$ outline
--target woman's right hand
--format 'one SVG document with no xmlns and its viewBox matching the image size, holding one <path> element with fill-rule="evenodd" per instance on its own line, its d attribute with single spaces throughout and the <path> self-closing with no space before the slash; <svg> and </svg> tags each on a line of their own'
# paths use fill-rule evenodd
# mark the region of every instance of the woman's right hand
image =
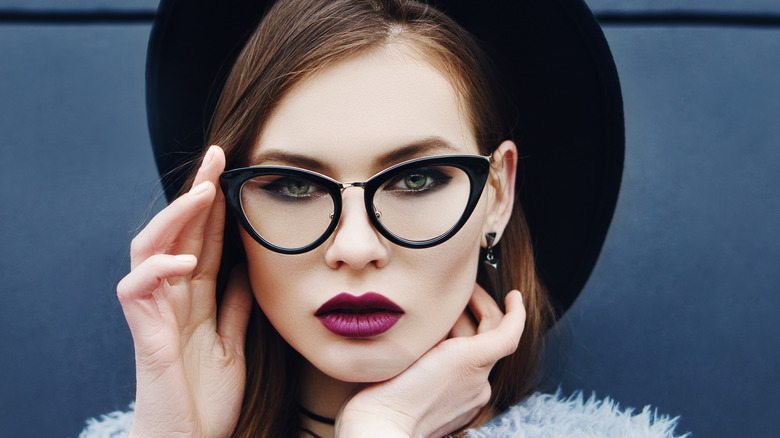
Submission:
<svg viewBox="0 0 780 438">
<path fill-rule="evenodd" d="M 221 148 L 212 145 L 205 156 L 190 191 L 177 199 L 155 216 L 145 228 L 133 239 L 131 247 L 131 272 L 118 284 L 117 293 L 133 337 L 135 352 L 137 383 L 135 415 L 130 437 L 161 437 L 165 436 L 218 437 L 228 436 L 234 429 L 239 415 L 245 382 L 244 338 L 252 301 L 252 296 L 245 268 L 237 268 L 232 272 L 218 316 L 215 294 L 216 278 L 221 259 L 225 215 L 224 197 L 218 187 L 218 179 L 225 166 L 225 157 Z"/>
<path fill-rule="evenodd" d="M 491 394 L 489 375 L 496 362 L 516 350 L 524 329 L 526 313 L 521 294 L 515 290 L 505 296 L 506 311 L 505 315 L 490 295 L 476 283 L 468 306 L 478 323 L 474 323 L 466 310 L 451 330 L 450 337 L 433 347 L 406 370 L 392 379 L 368 386 L 353 396 L 340 411 L 336 424 L 336 435 L 340 437 L 441 437 L 468 424 L 489 401 Z"/>
</svg>

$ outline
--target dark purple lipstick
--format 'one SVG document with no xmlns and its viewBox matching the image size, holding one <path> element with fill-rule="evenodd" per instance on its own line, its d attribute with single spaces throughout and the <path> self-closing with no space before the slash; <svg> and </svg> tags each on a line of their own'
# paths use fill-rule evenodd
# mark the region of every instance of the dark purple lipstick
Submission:
<svg viewBox="0 0 780 438">
<path fill-rule="evenodd" d="M 382 334 L 391 328 L 404 314 L 403 309 L 387 298 L 375 292 L 369 292 L 359 296 L 343 293 L 334 297 L 322 305 L 314 314 L 327 329 L 338 335 L 351 338 L 369 338 Z"/>
</svg>

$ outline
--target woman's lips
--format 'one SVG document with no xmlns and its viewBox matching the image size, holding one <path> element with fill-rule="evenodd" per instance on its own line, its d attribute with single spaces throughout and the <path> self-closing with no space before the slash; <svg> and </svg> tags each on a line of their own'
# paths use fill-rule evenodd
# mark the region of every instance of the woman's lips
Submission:
<svg viewBox="0 0 780 438">
<path fill-rule="evenodd" d="M 315 317 L 329 330 L 335 334 L 346 337 L 355 338 L 368 338 L 382 334 L 391 328 L 404 314 L 403 309 L 387 298 L 377 293 L 370 292 L 359 296 L 342 293 L 334 297 L 322 305 L 315 313 Z"/>
</svg>

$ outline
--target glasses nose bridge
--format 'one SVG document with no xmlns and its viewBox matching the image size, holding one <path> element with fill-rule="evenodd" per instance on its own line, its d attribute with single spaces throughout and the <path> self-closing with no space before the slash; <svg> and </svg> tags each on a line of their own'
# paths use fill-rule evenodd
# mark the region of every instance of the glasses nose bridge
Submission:
<svg viewBox="0 0 780 438">
<path fill-rule="evenodd" d="M 359 188 L 363 188 L 365 191 L 365 188 L 366 182 L 350 182 L 348 183 L 339 183 L 340 192 L 343 194 L 346 189 L 354 187 Z"/>
<path fill-rule="evenodd" d="M 362 188 L 364 191 L 364 198 L 366 195 L 366 184 L 369 182 L 367 181 L 363 182 L 356 182 L 342 183 L 338 183 L 341 195 L 341 201 L 343 206 L 344 198 L 343 196 L 345 191 L 349 188 Z M 374 214 L 378 218 L 380 217 L 381 213 L 377 211 L 367 211 L 368 215 Z M 331 220 L 333 217 L 331 214 Z"/>
</svg>

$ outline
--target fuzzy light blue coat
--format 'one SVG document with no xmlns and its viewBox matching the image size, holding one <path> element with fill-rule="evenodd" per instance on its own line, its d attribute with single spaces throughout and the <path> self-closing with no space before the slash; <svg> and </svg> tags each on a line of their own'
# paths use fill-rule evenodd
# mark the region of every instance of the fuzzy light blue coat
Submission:
<svg viewBox="0 0 780 438">
<path fill-rule="evenodd" d="M 598 399 L 593 395 L 586 400 L 580 391 L 567 398 L 561 397 L 560 391 L 555 394 L 534 394 L 480 428 L 468 430 L 468 438 L 611 438 L 686 438 L 688 434 L 675 435 L 675 430 L 678 419 L 659 414 L 647 405 L 639 413 L 630 408 L 622 408 L 610 398 Z M 98 419 L 87 420 L 87 427 L 80 433 L 79 438 L 120 438 L 128 435 L 132 421 L 133 413 L 131 403 L 130 410 L 113 412 Z"/>
</svg>

